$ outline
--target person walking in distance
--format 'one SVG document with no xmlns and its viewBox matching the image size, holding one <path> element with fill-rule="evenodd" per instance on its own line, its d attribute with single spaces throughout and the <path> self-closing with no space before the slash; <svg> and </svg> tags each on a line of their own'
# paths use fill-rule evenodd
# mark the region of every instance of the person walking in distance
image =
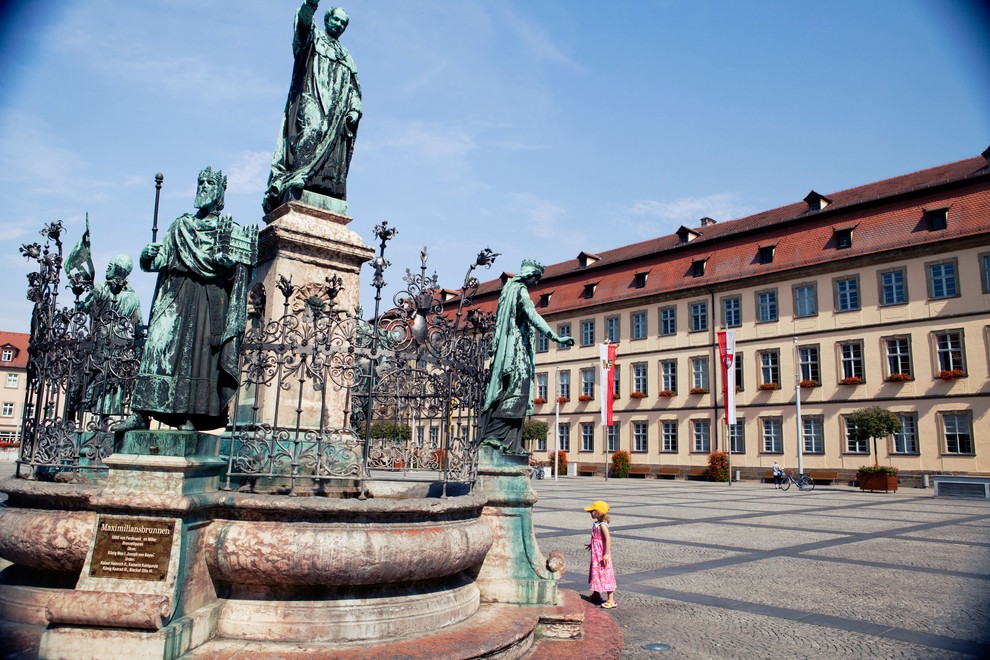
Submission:
<svg viewBox="0 0 990 660">
<path fill-rule="evenodd" d="M 591 514 L 594 521 L 592 529 L 591 542 L 586 546 L 590 553 L 589 582 L 593 600 L 601 601 L 601 595 L 605 595 L 601 607 L 607 609 L 615 608 L 614 592 L 616 588 L 616 580 L 611 553 L 611 536 L 609 530 L 609 505 L 603 501 L 596 501 L 584 509 Z"/>
<path fill-rule="evenodd" d="M 774 487 L 779 489 L 781 484 L 784 471 L 780 466 L 778 462 L 775 460 L 772 466 L 772 474 L 774 483 Z"/>
</svg>

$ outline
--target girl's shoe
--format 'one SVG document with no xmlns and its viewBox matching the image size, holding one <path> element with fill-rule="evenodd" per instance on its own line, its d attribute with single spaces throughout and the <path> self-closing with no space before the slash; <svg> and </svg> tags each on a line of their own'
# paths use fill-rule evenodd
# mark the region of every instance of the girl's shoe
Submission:
<svg viewBox="0 0 990 660">
<path fill-rule="evenodd" d="M 606 609 L 612 609 L 617 607 L 617 603 L 613 602 L 615 601 L 609 602 L 607 601 L 601 605 L 601 608 Z"/>
</svg>

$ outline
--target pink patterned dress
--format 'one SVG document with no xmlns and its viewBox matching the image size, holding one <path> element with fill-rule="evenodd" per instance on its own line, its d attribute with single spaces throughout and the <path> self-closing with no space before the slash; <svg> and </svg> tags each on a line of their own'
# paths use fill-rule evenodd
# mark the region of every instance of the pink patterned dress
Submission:
<svg viewBox="0 0 990 660">
<path fill-rule="evenodd" d="M 604 592 L 611 592 L 616 590 L 616 579 L 612 560 L 604 567 L 600 564 L 604 554 L 604 536 L 600 526 L 607 526 L 606 522 L 595 522 L 592 529 L 591 544 L 591 555 L 589 573 L 589 582 L 591 591 Z"/>
</svg>

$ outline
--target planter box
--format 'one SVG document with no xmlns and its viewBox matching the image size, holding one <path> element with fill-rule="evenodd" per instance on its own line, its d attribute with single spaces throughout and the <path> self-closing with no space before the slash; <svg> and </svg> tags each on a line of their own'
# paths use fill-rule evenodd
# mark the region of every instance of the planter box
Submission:
<svg viewBox="0 0 990 660">
<path fill-rule="evenodd" d="M 896 492 L 898 483 L 896 475 L 879 473 L 877 474 L 860 474 L 858 477 L 859 488 L 863 491 L 875 491 Z"/>
</svg>

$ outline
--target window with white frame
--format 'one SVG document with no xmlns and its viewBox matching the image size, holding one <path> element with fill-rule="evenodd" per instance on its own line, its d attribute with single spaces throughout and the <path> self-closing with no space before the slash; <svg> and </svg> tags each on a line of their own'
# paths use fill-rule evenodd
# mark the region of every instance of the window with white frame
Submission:
<svg viewBox="0 0 990 660">
<path fill-rule="evenodd" d="M 605 331 L 606 339 L 611 343 L 617 343 L 620 339 L 619 332 L 620 334 L 620 317 L 616 316 L 612 316 L 605 319 Z"/>
<path fill-rule="evenodd" d="M 742 352 L 736 352 L 734 356 L 735 380 L 735 384 L 737 391 L 743 391 L 744 387 L 743 372 L 744 357 Z"/>
<path fill-rule="evenodd" d="M 419 447 L 423 446 L 425 439 L 425 428 L 422 426 L 418 426 L 416 429 L 416 441 Z"/>
<path fill-rule="evenodd" d="M 0 362 L 9 362 L 13 361 L 13 357 L 14 353 L 13 349 L 3 349 L 0 353 Z"/>
<path fill-rule="evenodd" d="M 590 346 L 595 344 L 595 320 L 585 320 L 581 322 L 581 346 Z"/>
<path fill-rule="evenodd" d="M 670 336 L 676 334 L 677 330 L 676 325 L 676 308 L 671 306 L 667 307 L 664 307 L 659 310 L 660 322 L 660 334 L 663 336 Z"/>
<path fill-rule="evenodd" d="M 813 382 L 817 384 L 821 384 L 820 361 L 819 346 L 800 346 L 798 349 L 798 354 L 800 366 L 801 380 L 803 384 L 809 384 Z"/>
<path fill-rule="evenodd" d="M 678 450 L 678 442 L 677 421 L 661 421 L 662 445 L 662 451 L 668 453 L 676 453 Z"/>
<path fill-rule="evenodd" d="M 640 339 L 645 339 L 647 336 L 647 316 L 645 311 L 638 311 L 632 313 L 630 317 L 631 327 L 631 339 L 635 340 Z"/>
<path fill-rule="evenodd" d="M 437 446 L 439 437 L 439 429 L 436 427 L 429 427 L 429 436 L 430 442 L 432 446 Z"/>
<path fill-rule="evenodd" d="M 535 380 L 536 382 L 536 398 L 546 401 L 548 397 L 548 374 L 544 372 L 536 374 Z"/>
<path fill-rule="evenodd" d="M 691 359 L 692 375 L 692 389 L 703 389 L 710 390 L 709 373 L 709 361 L 708 357 L 696 357 Z"/>
<path fill-rule="evenodd" d="M 690 312 L 690 330 L 693 332 L 707 331 L 708 327 L 708 319 L 707 302 L 703 301 L 699 301 L 690 304 L 689 308 Z"/>
<path fill-rule="evenodd" d="M 590 399 L 594 399 L 595 387 L 595 373 L 596 369 L 593 368 L 581 369 L 581 395 Z"/>
<path fill-rule="evenodd" d="M 869 450 L 868 445 L 868 440 L 865 438 L 857 438 L 856 435 L 858 428 L 855 423 L 844 417 L 843 419 L 845 427 L 845 431 L 846 453 L 866 454 Z"/>
<path fill-rule="evenodd" d="M 710 433 L 710 421 L 706 419 L 692 420 L 693 430 L 693 452 L 711 452 Z"/>
<path fill-rule="evenodd" d="M 613 389 L 613 396 L 618 398 L 621 394 L 621 386 L 620 369 L 620 365 L 616 364 L 613 368 L 613 381 L 612 385 Z"/>
<path fill-rule="evenodd" d="M 19 374 L 15 373 L 8 373 L 6 376 L 6 382 L 5 386 L 8 388 L 17 388 L 19 381 Z"/>
<path fill-rule="evenodd" d="M 643 421 L 632 421 L 633 431 L 633 452 L 648 452 L 648 423 Z"/>
<path fill-rule="evenodd" d="M 901 429 L 893 434 L 893 453 L 898 454 L 919 454 L 919 449 L 918 429 L 917 420 L 917 414 L 913 413 L 896 413 L 901 425 Z"/>
<path fill-rule="evenodd" d="M 661 389 L 667 391 L 677 393 L 677 364 L 676 360 L 664 360 L 660 362 L 661 382 Z"/>
<path fill-rule="evenodd" d="M 584 452 L 594 452 L 594 433 L 595 425 L 592 423 L 581 423 L 582 450 Z"/>
<path fill-rule="evenodd" d="M 541 332 L 538 332 L 536 340 L 536 352 L 541 353 L 548 352 L 549 348 L 549 338 Z"/>
<path fill-rule="evenodd" d="M 782 453 L 782 420 L 778 417 L 765 417 L 761 418 L 762 440 L 762 449 L 763 453 Z"/>
<path fill-rule="evenodd" d="M 606 432 L 607 452 L 615 452 L 619 450 L 619 422 L 614 420 L 612 425 L 606 427 Z"/>
<path fill-rule="evenodd" d="M 887 377 L 896 379 L 900 377 L 905 378 L 911 377 L 913 372 L 911 363 L 910 338 L 906 336 L 884 338 L 884 343 L 886 354 Z"/>
<path fill-rule="evenodd" d="M 973 437 L 970 413 L 966 412 L 948 412 L 940 413 L 943 436 L 944 449 L 947 454 L 970 454 L 974 453 Z"/>
<path fill-rule="evenodd" d="M 780 388 L 780 364 L 779 351 L 775 349 L 771 350 L 760 351 L 761 386 L 767 389 Z"/>
<path fill-rule="evenodd" d="M 773 290 L 761 291 L 756 293 L 757 305 L 757 322 L 770 322 L 778 320 L 777 290 Z"/>
<path fill-rule="evenodd" d="M 558 391 L 557 396 L 569 399 L 570 397 L 570 371 L 565 370 L 558 373 Z"/>
<path fill-rule="evenodd" d="M 824 454 L 824 440 L 823 417 L 812 415 L 802 415 L 802 435 L 804 452 L 808 454 Z"/>
<path fill-rule="evenodd" d="M 942 331 L 934 333 L 938 369 L 943 372 L 958 370 L 965 371 L 962 331 Z"/>
<path fill-rule="evenodd" d="M 3 402 L 0 408 L 0 417 L 13 417 L 14 413 L 14 408 L 15 404 L 11 402 Z"/>
<path fill-rule="evenodd" d="M 905 269 L 895 269 L 893 270 L 884 271 L 879 274 L 880 294 L 880 304 L 885 306 L 905 303 L 907 302 L 906 279 Z"/>
<path fill-rule="evenodd" d="M 561 337 L 571 337 L 571 323 L 562 323 L 557 326 L 557 334 Z M 569 350 L 570 346 L 562 343 L 557 346 L 558 350 Z"/>
<path fill-rule="evenodd" d="M 727 297 L 722 299 L 722 326 L 728 328 L 732 328 L 741 326 L 741 298 L 738 296 Z"/>
<path fill-rule="evenodd" d="M 569 424 L 565 422 L 558 423 L 558 445 L 560 450 L 566 452 L 570 452 L 570 428 Z"/>
<path fill-rule="evenodd" d="M 864 378 L 864 369 L 862 343 L 858 342 L 844 342 L 839 344 L 840 361 L 841 369 L 841 377 L 843 380 L 852 379 L 859 379 L 861 382 Z"/>
<path fill-rule="evenodd" d="M 926 264 L 928 279 L 929 298 L 933 299 L 942 299 L 955 297 L 959 295 L 956 262 L 954 259 L 948 261 Z"/>
<path fill-rule="evenodd" d="M 744 423 L 740 419 L 735 422 L 727 426 L 728 432 L 728 443 L 731 452 L 737 454 L 745 454 L 746 450 L 745 446 Z"/>
<path fill-rule="evenodd" d="M 838 278 L 834 280 L 835 292 L 835 305 L 836 311 L 842 312 L 847 311 L 851 311 L 860 309 L 859 283 L 858 277 L 852 277 Z"/>
<path fill-rule="evenodd" d="M 796 285 L 793 287 L 795 316 L 798 317 L 804 317 L 815 316 L 817 313 L 817 296 L 816 285 L 812 283 Z"/>
<path fill-rule="evenodd" d="M 638 392 L 644 395 L 648 395 L 648 369 L 646 363 L 636 363 L 632 365 L 632 388 L 634 392 Z"/>
</svg>

